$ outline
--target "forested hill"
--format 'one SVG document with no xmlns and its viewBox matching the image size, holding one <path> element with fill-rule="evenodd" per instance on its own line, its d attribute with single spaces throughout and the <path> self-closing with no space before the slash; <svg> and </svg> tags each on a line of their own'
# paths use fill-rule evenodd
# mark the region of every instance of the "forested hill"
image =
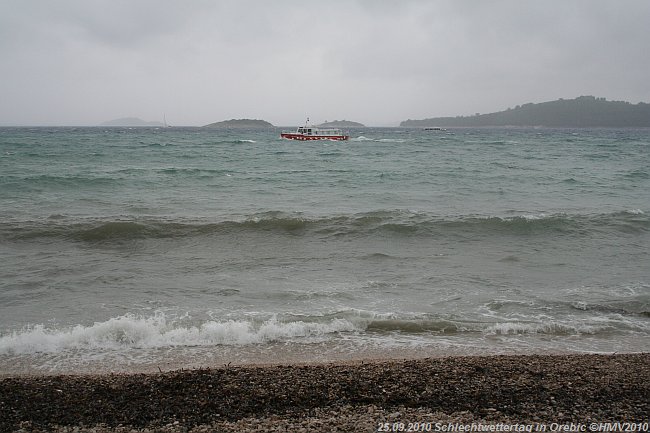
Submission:
<svg viewBox="0 0 650 433">
<path fill-rule="evenodd" d="M 429 127 L 433 126 L 446 127 L 515 126 L 579 127 L 650 127 L 650 104 L 644 103 L 633 104 L 621 101 L 608 101 L 604 98 L 598 98 L 591 96 L 582 96 L 575 99 L 567 100 L 562 99 L 543 103 L 529 103 L 500 112 L 470 116 L 444 117 L 419 120 L 408 120 L 401 122 L 400 127 Z"/>
</svg>

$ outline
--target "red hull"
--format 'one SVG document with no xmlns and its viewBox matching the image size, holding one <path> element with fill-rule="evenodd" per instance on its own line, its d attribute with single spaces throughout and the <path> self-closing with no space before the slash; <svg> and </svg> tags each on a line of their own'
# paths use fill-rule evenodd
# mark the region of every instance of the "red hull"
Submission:
<svg viewBox="0 0 650 433">
<path fill-rule="evenodd" d="M 344 135 L 338 136 L 340 135 L 332 136 L 324 135 L 312 136 L 295 133 L 281 133 L 281 137 L 288 139 L 304 141 L 311 140 L 329 140 L 344 141 L 349 139 L 349 136 Z"/>
</svg>

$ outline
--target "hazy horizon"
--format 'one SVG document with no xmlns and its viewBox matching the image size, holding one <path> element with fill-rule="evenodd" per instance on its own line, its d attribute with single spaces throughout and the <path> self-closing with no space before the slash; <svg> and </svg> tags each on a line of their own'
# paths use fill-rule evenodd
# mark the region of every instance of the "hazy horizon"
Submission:
<svg viewBox="0 0 650 433">
<path fill-rule="evenodd" d="M 203 125 L 171 125 L 166 121 L 166 117 L 164 114 L 162 119 L 146 119 L 136 116 L 125 116 L 112 119 L 108 119 L 97 124 L 91 125 L 70 124 L 52 125 L 27 124 L 19 125 L 4 125 L 0 124 L 0 127 L 94 127 L 121 127 L 125 126 L 138 127 L 157 127 L 166 125 L 176 127 L 200 127 L 209 126 L 209 124 Z M 429 117 L 423 117 L 416 119 L 401 119 L 389 125 L 368 125 L 364 124 L 364 127 L 401 127 L 400 122 L 407 120 L 425 120 Z M 110 122 L 123 121 L 137 121 L 151 124 L 145 125 L 109 124 Z M 316 124 L 337 121 L 348 121 L 357 122 L 353 119 L 326 119 L 318 123 L 310 122 L 310 124 Z M 302 125 L 305 122 L 296 122 L 292 124 L 271 124 L 275 127 L 290 127 Z M 516 105 L 518 106 L 532 102 L 534 104 L 553 101 L 528 101 Z M 226 118 L 216 120 L 210 123 L 215 123 L 224 121 L 235 120 L 235 118 Z M 266 119 L 259 119 L 251 117 L 236 118 L 238 119 L 253 120 L 262 120 L 266 121 Z M 479 114 L 488 114 L 505 111 L 506 109 L 501 109 Z M 438 116 L 438 118 L 443 118 L 447 117 L 452 118 L 460 116 L 458 115 L 448 114 L 450 115 Z M 570 100 L 576 98 L 561 98 L 559 99 Z M 592 95 L 580 95 L 583 96 L 594 96 Z M 640 101 L 643 104 L 648 102 Z M 513 107 L 507 107 L 508 110 Z M 630 102 L 628 101 L 619 101 L 622 102 Z M 471 115 L 466 117 L 472 117 Z"/>
<path fill-rule="evenodd" d="M 402 120 L 496 112 L 525 103 L 537 103 L 586 95 L 633 103 L 650 102 L 650 84 L 647 79 L 650 62 L 646 40 L 650 40 L 650 1 L 631 0 L 624 3 L 602 0 L 527 2 L 500 0 L 490 2 L 409 0 L 401 2 L 360 0 L 305 3 L 297 1 L 264 2 L 259 0 L 182 2 L 145 0 L 136 2 L 99 0 L 92 2 L 77 0 L 15 2 L 0 0 L 0 55 L 4 61 L 0 86 L 0 126 L 93 126 L 115 119 L 133 116 L 148 122 L 166 120 L 172 126 L 201 126 L 218 121 L 241 118 L 262 119 L 279 126 L 302 124 L 308 116 L 315 123 L 345 119 L 371 126 L 397 126 Z"/>
</svg>

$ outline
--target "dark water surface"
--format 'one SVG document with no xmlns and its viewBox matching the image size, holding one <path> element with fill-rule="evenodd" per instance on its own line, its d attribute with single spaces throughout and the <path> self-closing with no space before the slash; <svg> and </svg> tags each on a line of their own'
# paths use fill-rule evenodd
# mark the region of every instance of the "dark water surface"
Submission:
<svg viewBox="0 0 650 433">
<path fill-rule="evenodd" d="M 228 131 L 197 128 L 0 128 L 0 374 L 16 371 L 144 370 L 153 366 L 205 365 L 222 362 L 294 362 L 365 357 L 565 351 L 592 352 L 650 351 L 650 129 L 455 129 L 447 131 L 368 128 L 352 131 L 349 142 L 297 142 L 279 139 L 279 131 Z"/>
</svg>

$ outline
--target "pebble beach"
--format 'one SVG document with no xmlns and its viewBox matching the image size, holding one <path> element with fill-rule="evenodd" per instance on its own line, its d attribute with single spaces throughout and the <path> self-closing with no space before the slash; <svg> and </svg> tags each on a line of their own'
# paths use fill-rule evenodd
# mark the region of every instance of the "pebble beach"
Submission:
<svg viewBox="0 0 650 433">
<path fill-rule="evenodd" d="M 178 370 L 153 374 L 51 375 L 3 377 L 0 382 L 0 431 L 31 432 L 308 432 L 447 431 L 464 425 L 509 427 L 526 425 L 583 426 L 592 432 L 592 423 L 622 422 L 639 423 L 642 431 L 650 413 L 650 353 L 603 355 L 517 355 L 480 357 L 449 357 L 412 360 L 365 361 L 331 364 L 249 366 L 224 365 L 213 368 Z"/>
</svg>

